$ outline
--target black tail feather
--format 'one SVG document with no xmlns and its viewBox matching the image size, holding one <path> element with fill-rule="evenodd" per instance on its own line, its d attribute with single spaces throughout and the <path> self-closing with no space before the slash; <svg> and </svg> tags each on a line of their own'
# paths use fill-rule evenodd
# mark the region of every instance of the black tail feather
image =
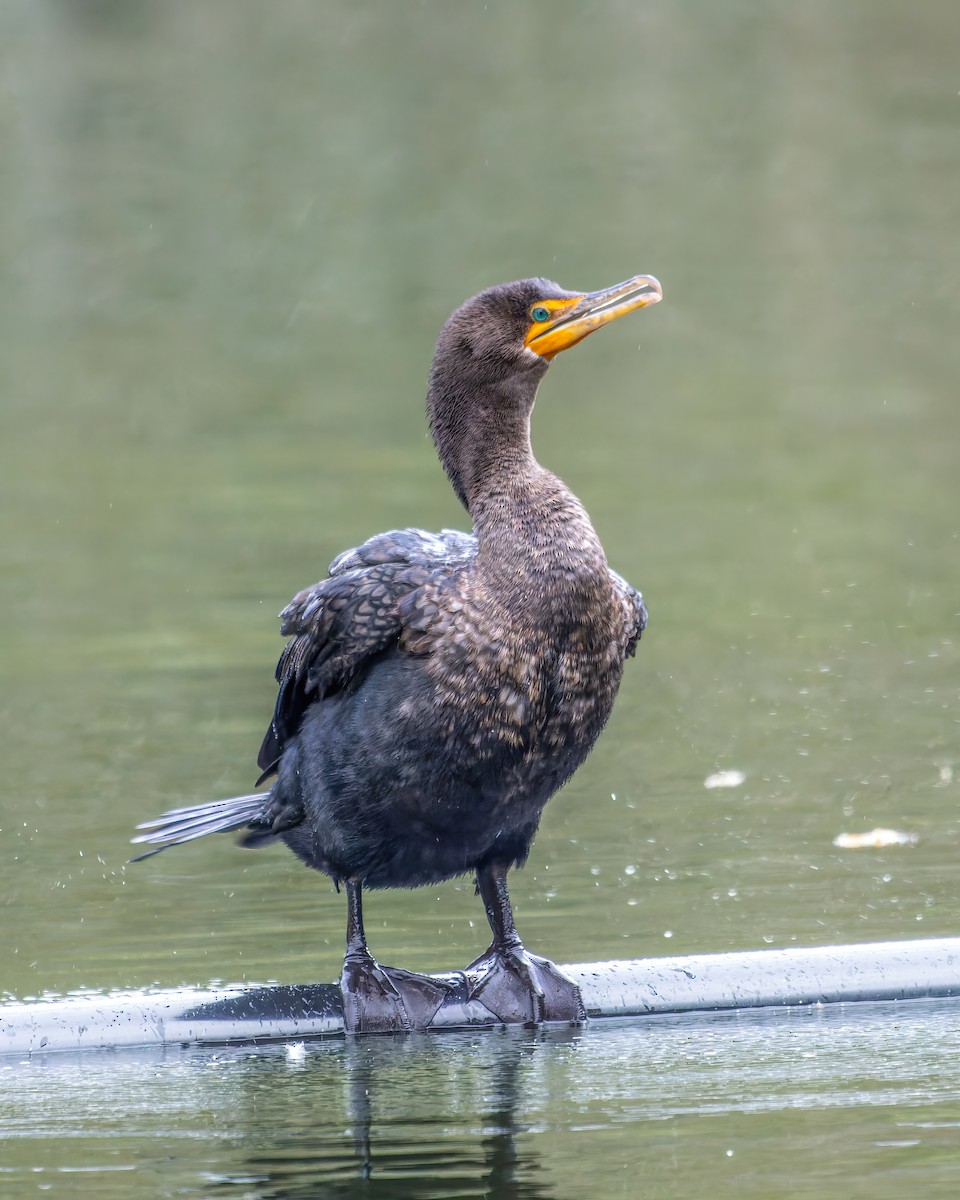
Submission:
<svg viewBox="0 0 960 1200">
<path fill-rule="evenodd" d="M 255 824 L 264 814 L 270 793 L 256 793 L 170 810 L 159 817 L 138 825 L 137 829 L 150 831 L 131 838 L 133 843 L 146 843 L 156 847 L 131 859 L 131 863 L 144 860 L 174 845 L 184 844 L 211 833 L 232 831 Z"/>
</svg>

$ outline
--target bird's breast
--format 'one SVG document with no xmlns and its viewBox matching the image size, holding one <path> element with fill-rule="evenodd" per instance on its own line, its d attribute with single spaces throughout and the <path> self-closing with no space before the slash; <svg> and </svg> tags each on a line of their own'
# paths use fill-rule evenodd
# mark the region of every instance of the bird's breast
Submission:
<svg viewBox="0 0 960 1200">
<path fill-rule="evenodd" d="M 579 746 L 587 753 L 607 719 L 622 677 L 624 650 L 619 602 L 604 587 L 582 588 L 573 601 L 568 588 L 562 597 L 554 597 L 545 583 L 539 592 L 517 592 L 511 597 L 491 595 L 489 588 L 465 586 L 454 611 L 446 614 L 443 637 L 433 642 L 425 666 L 432 685 L 431 715 L 439 731 L 458 741 L 465 756 L 477 759 L 535 759 L 544 763 Z"/>
</svg>

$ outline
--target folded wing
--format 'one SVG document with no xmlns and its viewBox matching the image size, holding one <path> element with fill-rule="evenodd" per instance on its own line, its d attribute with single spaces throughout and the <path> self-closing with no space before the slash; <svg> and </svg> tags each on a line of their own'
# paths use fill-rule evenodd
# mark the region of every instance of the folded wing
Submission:
<svg viewBox="0 0 960 1200">
<path fill-rule="evenodd" d="M 476 553 L 475 537 L 448 529 L 435 534 L 415 528 L 379 534 L 360 546 L 339 555 L 330 566 L 329 577 L 300 592 L 281 613 L 281 633 L 291 638 L 278 661 L 276 676 L 279 688 L 274 715 L 257 759 L 265 778 L 274 772 L 286 742 L 297 733 L 306 710 L 312 704 L 358 683 L 371 659 L 398 644 L 404 623 L 401 606 L 409 613 L 414 592 L 442 587 L 444 576 L 466 565 Z"/>
</svg>

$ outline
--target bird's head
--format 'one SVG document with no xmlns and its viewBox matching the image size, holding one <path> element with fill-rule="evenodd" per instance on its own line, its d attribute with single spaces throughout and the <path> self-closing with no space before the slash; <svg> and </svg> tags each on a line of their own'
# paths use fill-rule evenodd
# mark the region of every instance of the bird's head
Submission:
<svg viewBox="0 0 960 1200">
<path fill-rule="evenodd" d="M 560 352 L 578 343 L 595 330 L 637 309 L 657 303 L 662 297 L 661 285 L 653 276 L 639 275 L 612 287 L 591 293 L 571 292 L 542 277 L 492 286 L 463 303 L 444 324 L 437 345 L 437 357 L 454 361 L 460 369 L 485 368 L 500 377 L 512 369 L 541 368 Z"/>
<path fill-rule="evenodd" d="M 657 303 L 662 297 L 661 285 L 653 276 L 639 275 L 612 287 L 591 293 L 571 292 L 551 281 L 538 278 L 496 285 L 467 300 L 453 312 L 441 329 L 431 369 L 427 405 L 431 428 L 443 463 L 460 498 L 468 506 L 475 484 L 500 462 L 505 462 L 512 448 L 529 453 L 529 418 L 540 378 L 553 358 L 596 330 L 637 309 Z"/>
</svg>

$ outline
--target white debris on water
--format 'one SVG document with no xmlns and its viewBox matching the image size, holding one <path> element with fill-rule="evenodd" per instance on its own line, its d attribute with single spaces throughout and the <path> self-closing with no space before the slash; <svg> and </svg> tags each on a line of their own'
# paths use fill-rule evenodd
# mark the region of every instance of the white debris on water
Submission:
<svg viewBox="0 0 960 1200">
<path fill-rule="evenodd" d="M 719 771 L 708 776 L 704 781 L 704 787 L 708 789 L 723 788 L 732 788 L 740 786 L 745 780 L 746 776 L 743 772 L 733 769 Z"/>
<path fill-rule="evenodd" d="M 833 839 L 833 845 L 840 848 L 880 848 L 898 845 L 915 845 L 919 839 L 916 834 L 885 828 L 879 827 L 863 833 L 842 833 Z"/>
</svg>

